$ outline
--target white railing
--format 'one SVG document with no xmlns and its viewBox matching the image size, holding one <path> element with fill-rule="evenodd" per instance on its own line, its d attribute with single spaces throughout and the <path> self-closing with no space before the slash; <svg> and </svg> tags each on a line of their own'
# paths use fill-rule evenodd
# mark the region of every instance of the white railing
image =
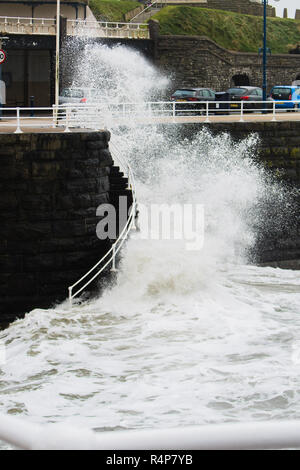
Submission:
<svg viewBox="0 0 300 470">
<path fill-rule="evenodd" d="M 29 422 L 26 417 L 22 419 L 7 415 L 0 415 L 0 439 L 17 448 L 27 450 L 128 450 L 135 451 L 137 456 L 139 450 L 231 450 L 300 449 L 300 421 L 280 421 L 240 423 L 232 423 L 149 430 L 145 429 L 96 433 L 87 429 L 75 428 L 62 424 L 40 425 Z"/>
<path fill-rule="evenodd" d="M 150 10 L 157 2 L 158 1 L 154 1 L 151 5 L 145 7 L 145 8 L 132 18 L 131 18 L 130 22 L 132 22 L 137 18 L 144 14 L 146 12 Z"/>
<path fill-rule="evenodd" d="M 137 19 L 137 18 L 141 16 L 146 12 L 150 11 L 153 8 L 160 9 L 161 7 L 162 6 L 158 7 L 158 1 L 156 0 L 152 2 L 136 15 L 132 18 L 131 18 L 130 22 L 132 22 Z"/>
<path fill-rule="evenodd" d="M 152 2 L 147 6 L 140 12 L 129 21 L 132 22 L 138 18 L 138 17 L 143 15 L 145 12 L 149 12 L 150 10 L 154 8 L 154 9 L 158 10 L 164 7 L 165 6 L 167 6 L 167 4 L 166 0 L 156 0 Z"/>
<path fill-rule="evenodd" d="M 0 16 L 0 30 L 2 33 L 23 34 L 56 35 L 56 22 L 54 18 L 40 18 L 18 17 L 10 17 Z"/>
<path fill-rule="evenodd" d="M 116 257 L 122 246 L 128 237 L 131 230 L 135 228 L 135 221 L 137 208 L 135 182 L 133 172 L 128 162 L 121 157 L 112 139 L 110 142 L 110 148 L 114 163 L 119 165 L 120 168 L 124 173 L 128 180 L 128 189 L 130 189 L 132 196 L 132 203 L 126 223 L 118 237 L 108 252 L 84 275 L 76 282 L 68 288 L 69 294 L 69 304 L 72 309 L 73 299 L 81 293 L 109 267 L 111 272 L 117 271 L 116 266 Z M 78 289 L 74 292 L 75 286 Z"/>
<path fill-rule="evenodd" d="M 143 23 L 108 22 L 100 22 L 89 20 L 67 20 L 67 34 L 75 36 L 102 37 L 106 37 L 111 38 L 115 37 L 119 38 L 148 39 L 149 35 L 148 25 Z"/>
<path fill-rule="evenodd" d="M 256 119 L 261 121 L 300 120 L 300 101 L 286 101 L 290 107 L 278 108 L 278 103 L 274 101 L 260 102 L 251 102 L 251 105 L 255 105 L 256 109 L 248 109 L 248 105 L 241 101 L 195 102 L 155 101 L 143 103 L 119 103 L 79 104 L 75 103 L 49 107 L 15 107 L 8 107 L 0 108 L 0 131 L 20 133 L 37 129 L 54 129 L 69 132 L 74 128 L 102 129 L 127 122 L 128 117 L 138 122 L 154 123 L 171 120 L 175 122 L 180 122 L 187 118 L 196 122 L 203 122 L 207 123 L 214 122 L 252 121 Z M 292 102 L 296 108 L 291 109 Z M 287 111 L 295 111 L 295 113 L 287 113 Z"/>
<path fill-rule="evenodd" d="M 99 22 L 95 20 L 67 20 L 67 34 L 72 36 L 105 37 L 111 38 L 115 37 L 119 38 L 148 39 L 149 35 L 148 24 L 138 23 L 112 22 Z M 41 18 L 19 17 L 10 17 L 0 16 L 0 33 L 23 34 L 56 35 L 56 22 L 55 18 Z"/>
<path fill-rule="evenodd" d="M 277 101 L 253 101 L 249 102 L 241 101 L 180 101 L 156 101 L 140 103 L 127 102 L 123 103 L 106 103 L 90 105 L 88 104 L 73 104 L 60 105 L 60 110 L 65 110 L 66 127 L 74 127 L 77 125 L 89 127 L 102 115 L 102 121 L 107 124 L 110 118 L 110 124 L 113 123 L 121 122 L 129 117 L 139 120 L 163 117 L 170 117 L 174 119 L 180 117 L 194 118 L 206 122 L 214 122 L 219 119 L 224 120 L 225 116 L 231 116 L 225 120 L 238 120 L 242 122 L 245 120 L 254 120 L 250 117 L 260 116 L 262 119 L 276 121 L 279 113 L 282 120 L 284 113 L 292 111 L 297 112 L 300 110 L 300 101 L 285 101 L 289 105 L 281 108 Z M 291 121 L 300 117 L 299 115 L 289 114 L 287 115 Z M 290 108 L 293 104 L 294 108 Z"/>
</svg>

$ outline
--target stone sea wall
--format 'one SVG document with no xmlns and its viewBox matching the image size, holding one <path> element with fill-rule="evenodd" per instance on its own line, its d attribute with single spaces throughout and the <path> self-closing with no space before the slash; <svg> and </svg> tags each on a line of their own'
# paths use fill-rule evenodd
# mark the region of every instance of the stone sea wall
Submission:
<svg viewBox="0 0 300 470">
<path fill-rule="evenodd" d="M 100 219 L 96 215 L 96 209 L 100 204 L 109 202 L 117 208 L 119 195 L 128 195 L 127 181 L 113 163 L 109 148 L 110 132 L 98 132 L 61 134 L 46 134 L 0 135 L 0 323 L 12 320 L 35 308 L 46 308 L 67 297 L 67 287 L 76 281 L 107 252 L 111 245 L 111 240 L 101 241 L 96 237 L 96 227 Z M 234 140 L 240 140 L 254 133 L 260 138 L 255 158 L 276 179 L 283 183 L 293 202 L 293 208 L 285 219 L 285 225 L 279 229 L 260 234 L 256 248 L 256 260 L 261 263 L 290 268 L 300 269 L 300 122 L 273 122 L 190 124 L 178 126 L 179 138 L 191 137 L 205 127 L 213 134 L 228 132 Z M 269 206 L 267 216 L 274 217 L 276 207 Z"/>
<path fill-rule="evenodd" d="M 8 321 L 34 308 L 46 307 L 67 297 L 67 287 L 72 284 L 105 254 L 112 244 L 108 241 L 100 241 L 96 235 L 96 226 L 100 219 L 96 215 L 96 208 L 101 204 L 116 200 L 116 194 L 125 190 L 127 181 L 113 165 L 113 161 L 109 149 L 110 134 L 107 130 L 102 132 L 59 134 L 52 133 L 46 134 L 0 135 L 0 322 Z"/>
</svg>

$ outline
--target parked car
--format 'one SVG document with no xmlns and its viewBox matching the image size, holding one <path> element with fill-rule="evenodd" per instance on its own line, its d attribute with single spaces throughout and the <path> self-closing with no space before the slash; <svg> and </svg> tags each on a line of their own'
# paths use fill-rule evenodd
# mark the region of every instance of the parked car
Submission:
<svg viewBox="0 0 300 470">
<path fill-rule="evenodd" d="M 216 113 L 214 114 L 222 114 L 222 110 L 228 110 L 229 106 L 229 104 L 224 101 L 228 101 L 228 96 L 225 90 L 220 92 L 215 92 L 215 99 L 216 103 L 215 105 Z"/>
<path fill-rule="evenodd" d="M 285 108 L 288 110 L 298 110 L 300 107 L 300 86 L 274 86 L 269 94 L 270 98 L 276 101 L 275 106 L 277 108 Z"/>
<path fill-rule="evenodd" d="M 240 87 L 236 86 L 229 89 L 225 92 L 221 92 L 216 94 L 216 100 L 219 101 L 230 102 L 228 103 L 220 103 L 219 108 L 222 109 L 226 109 L 230 111 L 240 110 L 241 106 L 240 102 L 243 101 L 243 107 L 246 111 L 253 110 L 261 110 L 265 108 L 271 110 L 273 105 L 271 96 L 267 98 L 268 103 L 264 106 L 263 102 L 263 93 L 262 89 L 258 87 L 248 86 L 244 86 Z"/>
<path fill-rule="evenodd" d="M 175 91 L 171 97 L 171 101 L 176 101 L 176 111 L 183 111 L 183 110 L 187 112 L 191 110 L 198 111 L 203 115 L 206 111 L 206 102 L 209 102 L 209 109 L 215 109 L 215 92 L 208 88 L 182 88 Z M 189 103 L 188 105 L 185 103 Z"/>
<path fill-rule="evenodd" d="M 59 104 L 74 103 L 80 104 L 88 102 L 92 102 L 99 96 L 99 92 L 97 89 L 87 88 L 79 88 L 72 87 L 68 88 L 64 88 L 61 93 L 59 97 Z"/>
</svg>

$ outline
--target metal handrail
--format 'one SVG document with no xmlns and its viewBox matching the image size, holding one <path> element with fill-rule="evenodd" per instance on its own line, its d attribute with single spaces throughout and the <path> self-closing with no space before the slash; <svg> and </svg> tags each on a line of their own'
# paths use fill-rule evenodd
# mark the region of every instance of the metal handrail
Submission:
<svg viewBox="0 0 300 470">
<path fill-rule="evenodd" d="M 135 19 L 140 16 L 148 10 L 152 8 L 155 4 L 157 9 L 159 4 L 161 9 L 162 8 L 167 5 L 166 0 L 155 0 L 148 6 L 143 10 L 140 12 L 129 21 L 131 22 Z"/>
<path fill-rule="evenodd" d="M 149 28 L 147 23 L 116 22 L 112 22 L 108 21 L 101 22 L 94 20 L 67 20 L 67 28 L 68 34 L 73 34 L 82 35 L 86 34 L 91 35 L 93 32 L 100 37 L 101 33 L 106 37 L 116 37 L 119 33 L 120 37 L 125 36 L 129 38 L 132 36 L 139 38 L 139 36 L 149 36 Z"/>
<path fill-rule="evenodd" d="M 29 31 L 25 28 L 30 28 L 30 33 L 33 34 L 51 35 L 55 34 L 55 28 L 56 22 L 55 18 L 43 18 L 21 17 L 16 17 L 0 16 L 0 30 L 5 30 L 6 33 L 22 34 Z"/>
<path fill-rule="evenodd" d="M 247 121 L 245 113 L 245 105 L 243 101 L 199 101 L 195 102 L 163 101 L 153 101 L 144 103 L 102 103 L 90 105 L 86 104 L 67 104 L 49 107 L 3 107 L 0 122 L 0 132 L 6 129 L 10 132 L 21 133 L 27 128 L 33 130 L 37 128 L 45 129 L 62 128 L 66 132 L 70 132 L 70 127 L 77 128 L 98 129 L 121 123 L 129 116 L 134 119 L 152 119 L 164 117 L 173 119 L 174 123 L 179 114 L 189 118 L 201 113 L 202 117 L 196 117 L 199 122 L 209 123 L 218 121 L 218 117 L 223 118 L 223 114 L 231 114 L 241 122 Z M 282 100 L 287 103 L 293 103 L 295 108 L 286 107 L 282 108 L 278 106 L 276 101 L 250 102 L 259 106 L 253 111 L 253 117 L 265 112 L 264 102 L 270 106 L 266 116 L 270 116 L 270 121 L 277 121 L 277 114 L 282 120 L 284 111 L 298 111 L 297 121 L 299 117 L 300 102 L 296 100 Z M 237 104 L 236 110 L 228 106 L 225 110 L 217 106 L 224 105 Z M 195 105 L 201 105 L 201 110 L 192 108 Z M 109 122 L 108 114 L 112 120 Z M 287 121 L 296 119 L 283 119 Z M 40 116 L 40 112 L 45 113 Z"/>
<path fill-rule="evenodd" d="M 101 32 L 104 32 L 104 36 L 110 37 L 110 34 L 115 37 L 119 32 L 123 38 L 125 36 L 130 37 L 144 37 L 146 32 L 149 37 L 148 24 L 146 23 L 114 22 L 100 22 L 96 20 L 86 20 L 82 19 L 72 20 L 67 20 L 67 24 L 70 28 L 67 27 L 67 34 L 78 34 L 78 35 L 95 30 L 99 37 L 101 37 Z M 55 30 L 50 29 L 55 27 L 56 23 L 56 18 L 15 17 L 0 16 L 0 29 L 14 33 L 24 33 L 24 28 L 29 27 L 31 28 L 30 34 L 46 34 L 51 35 L 55 34 Z M 46 32 L 40 30 L 44 28 L 49 28 Z"/>
<path fill-rule="evenodd" d="M 131 167 L 119 154 L 112 140 L 110 143 L 110 148 L 113 148 L 113 160 L 118 162 L 125 175 L 127 169 L 127 176 L 130 189 L 131 189 L 133 202 L 130 211 L 126 224 L 119 235 L 119 236 L 110 249 L 94 266 L 77 281 L 73 285 L 68 287 L 69 297 L 69 304 L 72 309 L 73 299 L 76 297 L 87 287 L 111 264 L 111 271 L 116 271 L 116 266 L 115 264 L 117 255 L 128 236 L 131 230 L 135 227 L 136 207 L 137 207 L 136 200 L 136 194 L 134 174 Z M 82 286 L 74 293 L 73 289 L 86 279 L 92 272 L 96 271 L 94 275 Z M 102 263 L 103 265 L 99 270 L 95 271 Z"/>
<path fill-rule="evenodd" d="M 136 23 L 132 24 L 129 22 L 119 22 L 105 21 L 81 20 L 83 19 L 74 20 L 68 19 L 67 22 L 68 23 L 72 25 L 79 26 L 83 25 L 84 26 L 99 26 L 105 28 L 113 27 L 118 29 L 121 25 L 121 28 L 127 27 L 131 27 L 135 26 L 139 28 L 139 27 L 144 26 L 142 27 L 146 27 L 149 25 L 146 23 Z M 134 29 L 136 28 L 131 28 Z"/>
<path fill-rule="evenodd" d="M 145 13 L 145 12 L 153 7 L 153 5 L 157 4 L 157 0 L 156 0 L 152 2 L 151 5 L 148 6 L 141 11 L 135 16 L 132 19 L 131 17 L 130 23 L 135 19 Z"/>
<path fill-rule="evenodd" d="M 62 424 L 41 425 L 28 421 L 27 417 L 20 418 L 6 414 L 0 414 L 0 439 L 17 448 L 27 450 L 37 449 L 42 450 L 78 450 L 82 449 L 97 450 L 165 450 L 222 450 L 295 449 L 300 448 L 300 420 L 239 422 L 231 423 L 198 425 L 173 428 L 127 430 L 96 433 L 87 429 L 77 428 L 71 428 Z M 174 455 L 168 455 L 174 459 L 166 463 L 175 463 Z M 185 454 L 190 458 L 190 453 Z"/>
<path fill-rule="evenodd" d="M 50 18 L 42 17 L 44 18 L 34 17 L 14 17 L 4 16 L 0 16 L 0 21 L 1 19 L 8 20 L 18 20 L 16 21 L 25 20 L 29 20 L 30 22 L 30 24 L 32 24 L 36 21 L 43 21 L 41 22 L 48 21 L 53 21 L 54 25 L 56 21 L 55 18 Z"/>
</svg>

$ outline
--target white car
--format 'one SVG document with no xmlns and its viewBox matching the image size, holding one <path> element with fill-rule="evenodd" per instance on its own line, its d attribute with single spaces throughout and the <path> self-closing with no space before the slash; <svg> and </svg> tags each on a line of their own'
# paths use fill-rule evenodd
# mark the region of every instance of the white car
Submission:
<svg viewBox="0 0 300 470">
<path fill-rule="evenodd" d="M 99 99 L 99 92 L 97 89 L 87 88 L 79 88 L 71 87 L 69 88 L 64 88 L 61 93 L 59 97 L 59 104 L 75 103 L 80 104 L 90 102 L 95 102 L 95 100 Z"/>
</svg>

